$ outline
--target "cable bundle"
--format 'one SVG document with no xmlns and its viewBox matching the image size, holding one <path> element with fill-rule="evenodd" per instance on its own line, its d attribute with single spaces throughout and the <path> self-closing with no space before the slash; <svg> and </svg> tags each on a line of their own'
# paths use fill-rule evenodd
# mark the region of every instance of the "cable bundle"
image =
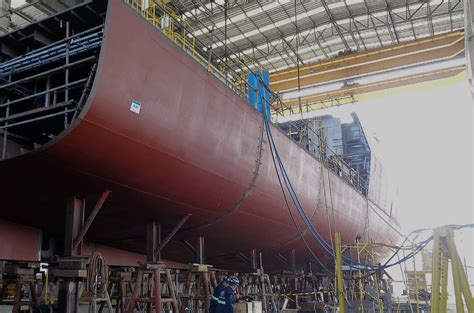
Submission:
<svg viewBox="0 0 474 313">
<path fill-rule="evenodd" d="M 282 186 L 282 182 L 280 178 L 280 173 L 283 180 L 284 185 L 289 195 L 301 218 L 315 240 L 323 249 L 327 253 L 333 258 L 335 258 L 335 252 L 331 245 L 325 240 L 312 223 L 307 215 L 293 187 L 275 143 L 271 128 L 270 117 L 265 109 L 263 112 L 266 128 L 267 136 L 270 142 L 270 147 L 272 151 L 272 158 L 279 178 L 280 184 Z M 380 271 L 399 264 L 402 263 L 418 254 L 432 240 L 432 236 L 417 245 L 413 252 L 412 252 L 405 257 L 398 261 L 390 264 L 387 263 L 395 256 L 398 251 L 393 254 L 384 265 L 373 266 L 360 263 L 343 256 L 343 260 L 344 264 L 358 270 L 362 267 L 368 270 L 376 271 L 376 270 Z M 306 246 L 314 257 L 314 254 L 307 244 Z M 276 99 L 280 96 L 272 93 Z M 265 86 L 269 92 L 271 92 L 266 84 Z M 271 106 L 271 103 L 266 102 L 265 104 Z M 285 198 L 286 198 L 285 192 L 282 188 Z M 405 242 L 408 238 L 408 235 L 405 240 Z"/>
<path fill-rule="evenodd" d="M 101 295 L 107 289 L 108 283 L 108 268 L 105 262 L 105 259 L 102 254 L 98 252 L 94 252 L 90 259 L 87 274 L 87 289 L 89 296 L 94 296 Z"/>
</svg>

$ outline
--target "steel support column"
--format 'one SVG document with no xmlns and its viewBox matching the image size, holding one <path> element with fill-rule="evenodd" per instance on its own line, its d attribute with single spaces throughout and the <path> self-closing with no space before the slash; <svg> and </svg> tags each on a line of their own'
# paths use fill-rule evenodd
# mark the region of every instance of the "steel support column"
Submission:
<svg viewBox="0 0 474 313">
<path fill-rule="evenodd" d="M 441 260 L 442 256 L 441 247 L 441 241 L 439 233 L 436 229 L 434 235 L 434 244 L 433 259 L 433 263 L 432 270 L 433 268 L 432 279 L 432 290 L 431 305 L 431 309 L 435 312 L 439 312 L 441 293 Z"/>
<path fill-rule="evenodd" d="M 340 233 L 336 233 L 335 235 L 336 253 L 336 268 L 337 284 L 338 296 L 339 308 L 339 312 L 344 313 L 345 313 L 345 302 L 344 283 L 343 279 L 342 262 L 342 253 L 341 238 Z"/>
<path fill-rule="evenodd" d="M 8 31 L 10 29 L 11 17 L 9 13 L 11 8 L 11 0 L 0 0 L 0 29 L 3 29 Z"/>
<path fill-rule="evenodd" d="M 465 37 L 466 49 L 465 47 L 467 62 L 467 69 L 469 82 L 473 98 L 474 98 L 474 5 L 471 0 L 464 0 L 465 6 L 464 4 L 465 15 Z"/>
<path fill-rule="evenodd" d="M 463 312 L 463 299 L 465 302 L 468 312 L 474 312 L 474 302 L 466 274 L 463 268 L 454 240 L 453 230 L 448 228 L 440 228 L 434 230 L 434 245 L 433 262 L 432 289 L 431 306 L 432 312 L 446 312 L 447 302 L 447 278 L 442 276 L 443 271 L 447 270 L 447 258 L 451 259 L 451 264 L 453 275 L 457 311 Z"/>
<path fill-rule="evenodd" d="M 74 243 L 75 239 L 79 233 L 82 226 L 84 220 L 85 200 L 74 196 L 68 200 L 67 206 L 66 217 L 66 225 L 64 243 L 64 256 L 68 257 L 75 256 L 80 256 L 82 253 L 82 241 L 75 245 Z"/>
<path fill-rule="evenodd" d="M 157 254 L 155 254 L 161 242 L 161 225 L 155 222 L 152 222 L 147 225 L 146 230 L 146 261 L 149 263 L 153 263 L 161 261 L 161 252 L 159 249 Z"/>
<path fill-rule="evenodd" d="M 69 258 L 80 257 L 82 253 L 82 239 L 75 247 L 74 240 L 77 237 L 84 222 L 85 200 L 81 199 L 76 196 L 73 196 L 68 200 L 66 210 L 66 225 L 64 241 L 64 257 Z M 77 311 L 78 301 L 82 292 L 82 285 L 73 276 L 69 277 L 61 277 L 58 286 L 58 307 L 60 312 L 72 313 Z"/>
<path fill-rule="evenodd" d="M 257 253 L 256 249 L 252 249 L 250 255 L 250 262 L 251 272 L 253 273 L 257 272 L 257 266 L 258 268 L 257 262 Z"/>
<path fill-rule="evenodd" d="M 202 264 L 204 264 L 205 260 L 205 244 L 204 240 L 205 240 L 203 236 L 199 236 L 197 240 L 197 263 Z"/>
<path fill-rule="evenodd" d="M 107 190 L 105 191 L 104 191 L 99 199 L 95 205 L 94 208 L 87 218 L 85 222 L 79 230 L 77 234 L 75 235 L 73 243 L 73 249 L 77 249 L 80 244 L 82 244 L 83 239 L 85 235 L 89 229 L 96 216 L 100 210 L 107 199 L 111 192 L 111 191 Z"/>
<path fill-rule="evenodd" d="M 185 216 L 178 222 L 178 223 L 171 231 L 162 241 L 158 247 L 156 248 L 154 253 L 155 255 L 155 257 L 157 257 L 161 251 L 168 243 L 172 238 L 181 228 L 184 224 L 191 216 L 193 214 L 189 214 Z"/>
</svg>

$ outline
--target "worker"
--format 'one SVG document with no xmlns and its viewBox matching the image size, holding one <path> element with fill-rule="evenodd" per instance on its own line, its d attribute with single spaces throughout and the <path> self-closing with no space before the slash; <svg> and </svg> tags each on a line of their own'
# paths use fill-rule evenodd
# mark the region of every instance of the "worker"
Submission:
<svg viewBox="0 0 474 313">
<path fill-rule="evenodd" d="M 216 287 L 212 296 L 210 304 L 209 313 L 234 313 L 234 305 L 237 301 L 237 298 L 235 290 L 239 285 L 239 281 L 237 277 L 233 276 L 229 277 L 225 277 L 221 283 Z"/>
</svg>

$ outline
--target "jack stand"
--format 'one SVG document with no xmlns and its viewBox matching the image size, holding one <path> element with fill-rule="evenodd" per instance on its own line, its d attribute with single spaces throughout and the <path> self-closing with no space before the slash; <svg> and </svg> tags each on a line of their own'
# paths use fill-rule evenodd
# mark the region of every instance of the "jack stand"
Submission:
<svg viewBox="0 0 474 313">
<path fill-rule="evenodd" d="M 151 313 L 153 305 L 156 313 L 162 313 L 164 303 L 169 312 L 171 308 L 170 303 L 173 308 L 173 312 L 178 312 L 178 307 L 176 293 L 174 283 L 169 269 L 164 269 L 164 264 L 161 260 L 161 252 L 166 245 L 189 218 L 192 214 L 189 214 L 180 219 L 180 220 L 166 237 L 162 241 L 161 234 L 161 225 L 155 222 L 150 222 L 146 227 L 146 240 L 147 262 L 139 264 L 135 282 L 130 301 L 127 308 L 127 313 L 133 313 L 136 307 L 143 303 L 146 311 Z M 161 288 L 161 275 L 165 275 L 166 284 L 168 288 L 168 297 L 163 298 Z"/>
<path fill-rule="evenodd" d="M 112 270 L 110 278 L 111 285 L 109 294 L 110 294 L 112 300 L 115 300 L 116 306 L 115 313 L 126 313 L 126 304 L 129 300 L 128 291 L 132 294 L 133 290 L 131 283 L 132 279 L 132 271 L 127 268 L 121 268 L 123 269 Z"/>
<path fill-rule="evenodd" d="M 152 306 L 155 306 L 155 313 L 162 313 L 162 304 L 166 304 L 169 312 L 169 304 L 171 303 L 174 312 L 178 312 L 178 307 L 175 289 L 174 288 L 174 284 L 169 269 L 163 269 L 163 263 L 156 263 L 147 263 L 141 264 L 138 268 L 136 279 L 127 311 L 129 313 L 133 313 L 137 304 L 143 303 L 146 312 L 152 312 Z M 167 298 L 163 298 L 161 292 L 161 275 L 165 275 L 169 294 Z"/>
<path fill-rule="evenodd" d="M 13 306 L 12 313 L 21 313 L 21 306 L 28 306 L 28 311 L 32 312 L 36 311 L 39 305 L 39 299 L 36 293 L 35 286 L 35 271 L 40 265 L 36 263 L 20 264 L 8 264 L 5 266 L 4 275 L 4 281 L 7 282 L 9 281 L 15 283 L 15 288 Z M 28 300 L 24 302 L 22 292 L 24 286 L 27 286 L 29 292 Z"/>
<path fill-rule="evenodd" d="M 51 264 L 49 268 L 51 276 L 55 278 L 58 282 L 59 289 L 58 296 L 58 306 L 60 312 L 71 313 L 78 312 L 79 299 L 83 291 L 85 282 L 87 278 L 87 258 L 77 257 L 65 257 L 57 260 L 56 264 Z"/>
<path fill-rule="evenodd" d="M 273 291 L 270 279 L 268 275 L 269 274 L 264 274 L 262 253 L 259 253 L 259 260 L 260 266 L 257 270 L 257 274 L 259 278 L 260 284 L 260 289 L 262 300 L 263 308 L 265 312 L 269 312 L 268 307 L 268 302 L 267 297 L 270 297 L 270 300 L 273 308 L 273 312 L 278 313 L 278 310 L 276 300 Z"/>
<path fill-rule="evenodd" d="M 84 283 L 87 278 L 87 264 L 88 258 L 81 257 L 83 241 L 84 237 L 110 194 L 110 191 L 106 190 L 100 196 L 89 215 L 85 218 L 85 200 L 75 196 L 71 197 L 67 202 L 66 211 L 64 246 L 64 257 L 57 260 L 56 264 L 52 264 L 51 274 L 59 280 L 58 301 L 59 311 L 65 313 L 73 313 L 78 312 L 79 299 L 84 288 Z"/>
<path fill-rule="evenodd" d="M 204 306 L 204 312 L 208 313 L 209 311 L 210 298 L 215 287 L 217 287 L 217 280 L 214 272 L 210 270 L 211 265 L 195 264 L 191 264 L 192 270 L 188 273 L 185 286 L 183 292 L 181 309 L 180 313 L 185 313 L 188 309 L 192 312 L 199 310 L 201 306 Z"/>
</svg>

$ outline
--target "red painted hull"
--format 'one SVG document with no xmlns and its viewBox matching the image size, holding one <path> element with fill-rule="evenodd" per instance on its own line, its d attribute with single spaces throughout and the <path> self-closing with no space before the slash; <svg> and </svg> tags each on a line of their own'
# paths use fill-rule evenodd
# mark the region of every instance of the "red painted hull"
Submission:
<svg viewBox="0 0 474 313">
<path fill-rule="evenodd" d="M 180 233 L 177 238 L 193 241 L 199 233 L 206 237 L 206 261 L 218 266 L 237 267 L 244 265 L 233 254 L 240 251 L 246 253 L 253 248 L 263 251 L 266 264 L 274 265 L 273 253 L 288 254 L 291 249 L 297 249 L 299 262 L 307 261 L 308 255 L 297 235 L 284 202 L 272 162 L 268 144 L 264 143 L 262 163 L 251 197 L 229 218 L 215 225 L 196 230 L 192 227 L 222 214 L 234 206 L 247 189 L 255 169 L 261 117 L 212 75 L 119 0 L 110 0 L 105 33 L 97 74 L 86 106 L 79 117 L 69 129 L 42 148 L 32 153 L 0 162 L 0 174 L 2 178 L 0 217 L 39 227 L 55 234 L 63 232 L 66 197 L 73 194 L 87 195 L 93 200 L 105 189 L 112 189 L 112 194 L 90 229 L 87 239 L 138 252 L 144 252 L 145 224 L 154 219 L 169 229 L 183 214 L 192 213 L 192 217 L 186 224 L 189 229 Z M 313 222 L 329 241 L 328 215 L 335 218 L 335 230 L 342 232 L 343 241 L 352 241 L 357 235 L 379 241 L 395 241 L 397 235 L 386 213 L 368 204 L 366 199 L 343 180 L 322 168 L 316 159 L 274 128 L 273 133 L 295 189 Z M 165 257 L 184 262 L 193 261 L 193 255 L 176 239 L 164 252 Z M 138 115 L 130 111 L 131 101 L 141 102 L 141 111 Z M 317 245 L 311 244 L 318 254 L 323 254 Z"/>
</svg>

